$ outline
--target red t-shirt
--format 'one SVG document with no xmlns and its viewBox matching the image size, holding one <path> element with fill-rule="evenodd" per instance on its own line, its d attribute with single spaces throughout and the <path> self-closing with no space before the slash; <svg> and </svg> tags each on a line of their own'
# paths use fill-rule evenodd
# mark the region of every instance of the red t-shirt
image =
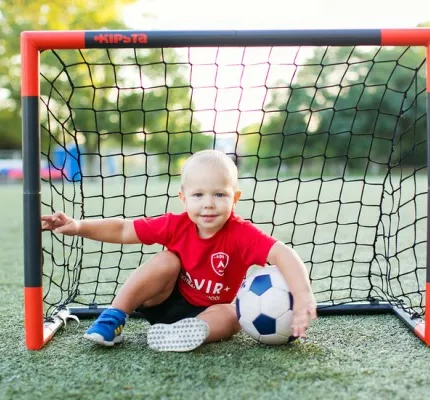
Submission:
<svg viewBox="0 0 430 400">
<path fill-rule="evenodd" d="M 133 220 L 136 233 L 141 242 L 148 245 L 156 243 L 161 244 L 174 253 L 181 259 L 182 267 L 179 278 L 179 289 L 181 293 L 191 304 L 199 306 L 208 306 L 221 303 L 231 303 L 238 291 L 248 268 L 252 265 L 265 265 L 269 251 L 276 240 L 256 227 L 250 222 L 244 220 L 233 213 L 220 231 L 210 238 L 204 240 L 198 236 L 196 225 L 189 218 L 187 213 L 177 214 L 168 213 L 159 217 L 144 218 Z"/>
</svg>

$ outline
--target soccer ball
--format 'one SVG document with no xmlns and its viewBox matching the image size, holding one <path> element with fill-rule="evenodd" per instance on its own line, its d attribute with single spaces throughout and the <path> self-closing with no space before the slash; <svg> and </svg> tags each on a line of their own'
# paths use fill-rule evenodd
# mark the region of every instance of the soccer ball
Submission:
<svg viewBox="0 0 430 400">
<path fill-rule="evenodd" d="M 293 299 L 286 282 L 283 276 L 276 266 L 266 266 L 260 271 L 244 280 L 238 293 L 236 300 L 236 311 L 239 322 L 244 331 L 257 341 L 261 343 L 272 345 L 279 345 L 288 343 L 296 338 L 292 336 L 293 303 Z"/>
</svg>

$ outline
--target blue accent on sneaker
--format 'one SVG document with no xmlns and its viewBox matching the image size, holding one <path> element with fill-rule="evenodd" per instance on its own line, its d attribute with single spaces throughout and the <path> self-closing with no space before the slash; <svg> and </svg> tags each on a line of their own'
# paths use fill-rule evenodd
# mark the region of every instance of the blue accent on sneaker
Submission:
<svg viewBox="0 0 430 400">
<path fill-rule="evenodd" d="M 105 346 L 112 346 L 116 343 L 120 343 L 122 339 L 121 333 L 126 321 L 127 314 L 121 310 L 113 308 L 108 308 L 100 314 L 98 318 L 90 328 L 85 332 L 84 338 Z"/>
</svg>

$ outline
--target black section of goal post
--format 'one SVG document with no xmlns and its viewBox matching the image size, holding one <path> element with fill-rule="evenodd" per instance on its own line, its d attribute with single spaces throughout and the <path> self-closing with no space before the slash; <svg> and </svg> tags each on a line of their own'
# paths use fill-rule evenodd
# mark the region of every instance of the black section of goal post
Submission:
<svg viewBox="0 0 430 400">
<path fill-rule="evenodd" d="M 381 302 L 376 301 L 372 302 L 353 303 L 333 305 L 317 304 L 317 311 L 318 315 L 322 316 L 333 315 L 346 315 L 369 314 L 376 314 L 393 313 L 393 309 L 392 305 L 387 302 Z"/>
<path fill-rule="evenodd" d="M 85 31 L 85 48 L 133 48 L 137 47 L 150 48 L 177 47 L 230 46 L 342 46 L 365 45 L 381 45 L 381 29 L 350 29 L 340 30 L 318 29 L 316 30 L 215 30 L 191 31 L 184 30 L 178 31 L 125 31 Z"/>
<path fill-rule="evenodd" d="M 72 307 L 68 307 L 67 309 L 70 314 L 75 316 L 81 319 L 97 318 L 103 311 L 107 309 L 107 307 L 99 307 L 92 306 L 88 307 L 78 307 L 74 308 Z M 141 318 L 142 316 L 140 313 L 136 312 L 132 312 L 129 317 L 136 318 Z"/>
<path fill-rule="evenodd" d="M 42 254 L 41 227 L 40 223 L 41 203 L 40 168 L 40 150 L 39 119 L 39 98 L 36 96 L 22 96 L 22 118 L 23 124 L 22 128 L 23 142 L 22 146 L 23 170 L 23 216 L 24 264 L 24 279 L 25 287 L 42 287 Z"/>
<path fill-rule="evenodd" d="M 353 303 L 334 305 L 318 304 L 317 308 L 319 316 L 338 315 L 348 315 L 371 314 L 378 314 L 393 313 L 394 311 L 392 305 L 388 303 L 374 301 L 376 302 Z M 69 313 L 76 316 L 81 319 L 94 318 L 99 316 L 107 307 L 89 306 L 91 307 L 78 307 L 74 308 L 72 307 L 68 308 Z M 141 313 L 134 312 L 129 316 L 135 319 L 141 317 Z"/>
</svg>

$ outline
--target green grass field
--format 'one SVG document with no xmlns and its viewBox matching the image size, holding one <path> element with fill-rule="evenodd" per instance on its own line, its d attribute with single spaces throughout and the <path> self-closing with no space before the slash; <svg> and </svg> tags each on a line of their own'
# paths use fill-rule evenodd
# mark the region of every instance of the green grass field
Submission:
<svg viewBox="0 0 430 400">
<path fill-rule="evenodd" d="M 307 340 L 282 347 L 270 347 L 259 345 L 241 332 L 230 341 L 203 346 L 192 353 L 174 354 L 157 353 L 148 349 L 145 340 L 147 325 L 143 320 L 129 320 L 124 333 L 124 343 L 111 349 L 97 347 L 81 338 L 90 321 L 82 320 L 79 326 L 72 321 L 62 330 L 40 351 L 29 352 L 25 347 L 23 325 L 23 255 L 22 232 L 22 187 L 17 185 L 1 186 L 0 231 L 0 283 L 1 287 L 0 318 L 2 329 L 0 375 L 0 399 L 259 399 L 399 399 L 426 398 L 430 392 L 430 384 L 426 371 L 430 361 L 430 349 L 409 331 L 400 320 L 391 315 L 369 316 L 321 317 L 309 328 Z"/>
</svg>

